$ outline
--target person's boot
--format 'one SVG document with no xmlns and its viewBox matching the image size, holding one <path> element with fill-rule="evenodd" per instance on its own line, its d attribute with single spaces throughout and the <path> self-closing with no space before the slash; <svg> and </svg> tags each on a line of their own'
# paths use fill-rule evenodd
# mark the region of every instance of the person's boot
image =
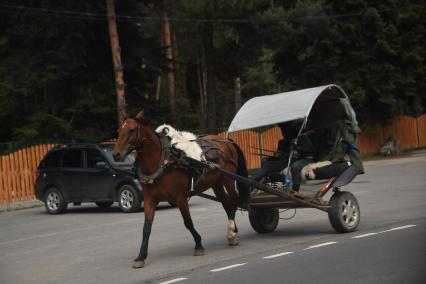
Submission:
<svg viewBox="0 0 426 284">
<path fill-rule="evenodd" d="M 292 187 L 292 191 L 297 192 L 299 192 L 300 186 L 299 184 L 293 184 Z"/>
<path fill-rule="evenodd" d="M 293 184 L 292 187 L 291 193 L 296 197 L 301 198 L 305 198 L 305 195 L 304 194 L 299 192 L 300 188 L 300 185 L 296 184 Z"/>
</svg>

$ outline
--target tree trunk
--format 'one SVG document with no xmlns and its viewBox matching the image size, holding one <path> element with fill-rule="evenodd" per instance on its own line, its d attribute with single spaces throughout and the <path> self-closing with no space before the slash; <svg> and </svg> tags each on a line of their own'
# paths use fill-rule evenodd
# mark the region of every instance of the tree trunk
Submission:
<svg viewBox="0 0 426 284">
<path fill-rule="evenodd" d="M 168 82 L 169 102 L 172 119 L 175 120 L 176 116 L 176 108 L 175 85 L 175 78 L 174 74 L 172 45 L 170 27 L 168 19 L 167 11 L 166 2 L 165 0 L 160 0 L 160 12 L 162 20 L 162 30 L 165 54 L 167 61 L 167 76 Z"/>
<path fill-rule="evenodd" d="M 241 105 L 241 90 L 240 77 L 236 77 L 235 79 L 234 86 L 234 96 L 235 112 L 236 112 L 240 109 Z"/>
<path fill-rule="evenodd" d="M 213 134 L 217 132 L 216 121 L 216 102 L 215 97 L 216 95 L 214 73 L 213 69 L 214 63 L 214 59 L 213 52 L 214 54 L 213 37 L 213 26 L 211 22 L 206 22 L 204 28 L 204 53 L 205 57 L 206 81 L 206 114 L 207 118 L 206 123 L 207 132 L 210 134 Z"/>
<path fill-rule="evenodd" d="M 120 126 L 127 115 L 126 113 L 125 90 L 125 86 L 123 72 L 123 67 L 121 61 L 120 48 L 118 35 L 116 21 L 114 2 L 114 0 L 106 0 L 107 13 L 109 34 L 110 38 L 114 71 L 116 87 L 117 103 L 118 122 Z"/>
<path fill-rule="evenodd" d="M 155 98 L 156 101 L 159 101 L 160 97 L 161 85 L 161 76 L 158 76 L 157 81 L 156 95 Z"/>
<path fill-rule="evenodd" d="M 216 101 L 215 94 L 216 96 L 215 87 L 215 82 L 211 65 L 210 66 L 206 66 L 207 68 L 206 75 L 207 73 L 207 94 L 206 98 L 207 116 L 207 131 L 209 134 L 213 134 L 217 133 L 216 120 Z"/>
<path fill-rule="evenodd" d="M 200 55 L 201 54 L 197 53 L 197 71 L 199 86 L 200 99 L 200 103 L 202 119 L 203 123 L 205 124 L 207 120 L 206 115 L 206 110 L 205 99 L 206 89 L 205 80 L 206 82 L 205 70 L 204 66 L 205 66 L 204 62 L 204 58 L 202 55 L 200 60 Z"/>
<path fill-rule="evenodd" d="M 185 82 L 183 78 L 183 67 L 180 61 L 179 56 L 178 40 L 176 34 L 177 33 L 172 33 L 172 51 L 174 62 L 175 87 L 175 97 L 181 97 L 185 96 Z"/>
</svg>

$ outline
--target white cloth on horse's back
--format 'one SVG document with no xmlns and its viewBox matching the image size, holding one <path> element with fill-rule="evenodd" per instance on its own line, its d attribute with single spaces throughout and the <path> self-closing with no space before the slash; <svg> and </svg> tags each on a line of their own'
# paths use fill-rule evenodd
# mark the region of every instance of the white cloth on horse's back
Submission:
<svg viewBox="0 0 426 284">
<path fill-rule="evenodd" d="M 200 146 L 196 141 L 197 137 L 195 134 L 185 131 L 179 131 L 169 125 L 164 124 L 160 126 L 154 131 L 157 133 L 161 133 L 166 136 L 170 137 L 172 146 L 183 151 L 187 156 L 199 161 L 205 160 L 202 150 Z"/>
</svg>

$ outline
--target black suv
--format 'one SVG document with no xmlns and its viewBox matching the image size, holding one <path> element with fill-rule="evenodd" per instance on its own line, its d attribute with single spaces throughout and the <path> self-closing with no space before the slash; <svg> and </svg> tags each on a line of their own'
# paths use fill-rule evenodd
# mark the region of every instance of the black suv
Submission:
<svg viewBox="0 0 426 284">
<path fill-rule="evenodd" d="M 127 213 L 140 210 L 141 203 L 143 199 L 143 194 L 141 186 L 135 176 L 134 161 L 130 155 L 122 162 L 115 162 L 112 157 L 112 145 L 96 144 L 73 144 L 63 147 L 56 147 L 49 151 L 39 165 L 36 173 L 35 190 L 36 198 L 44 202 L 46 209 L 49 214 L 57 214 L 62 213 L 66 210 L 68 202 L 79 206 L 82 202 L 95 202 L 100 208 L 107 208 L 117 201 L 122 211 Z"/>
</svg>

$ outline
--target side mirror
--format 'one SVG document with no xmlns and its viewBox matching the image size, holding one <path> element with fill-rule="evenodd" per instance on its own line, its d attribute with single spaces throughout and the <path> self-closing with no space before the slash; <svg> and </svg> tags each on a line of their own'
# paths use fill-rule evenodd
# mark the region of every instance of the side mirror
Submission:
<svg viewBox="0 0 426 284">
<path fill-rule="evenodd" d="M 106 162 L 104 161 L 98 161 L 100 162 L 96 162 L 95 167 L 95 168 L 100 169 L 104 169 L 108 168 L 108 166 Z"/>
</svg>

